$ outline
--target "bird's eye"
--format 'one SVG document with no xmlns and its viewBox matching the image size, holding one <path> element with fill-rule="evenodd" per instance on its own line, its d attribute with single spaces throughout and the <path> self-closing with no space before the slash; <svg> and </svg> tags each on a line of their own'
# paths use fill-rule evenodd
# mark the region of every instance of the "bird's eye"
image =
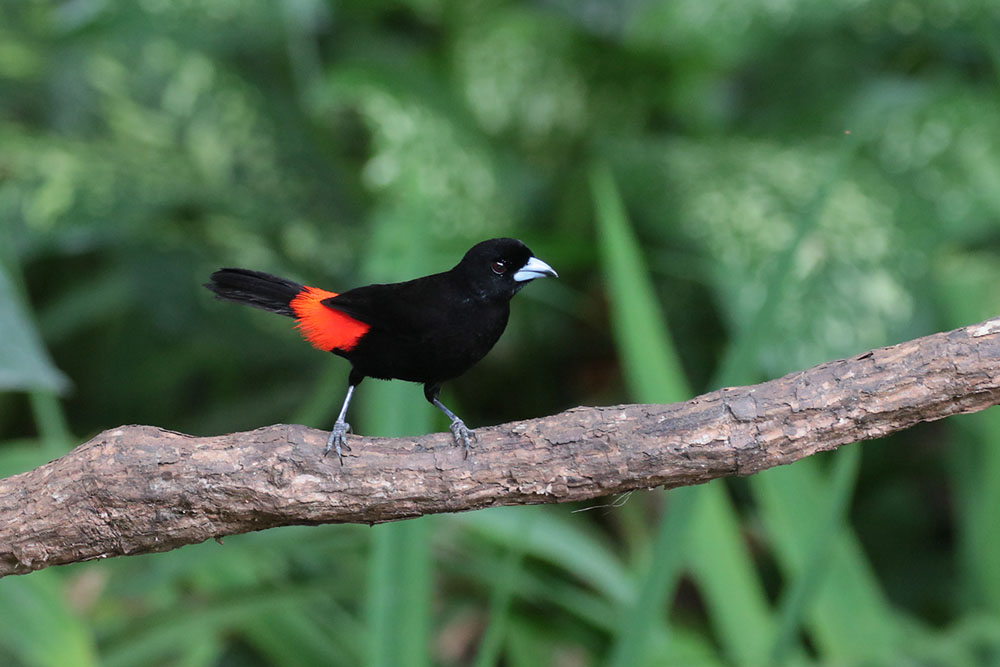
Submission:
<svg viewBox="0 0 1000 667">
<path fill-rule="evenodd" d="M 493 272 L 499 275 L 504 274 L 507 270 L 507 262 L 503 260 L 497 260 L 492 264 L 492 268 Z"/>
</svg>

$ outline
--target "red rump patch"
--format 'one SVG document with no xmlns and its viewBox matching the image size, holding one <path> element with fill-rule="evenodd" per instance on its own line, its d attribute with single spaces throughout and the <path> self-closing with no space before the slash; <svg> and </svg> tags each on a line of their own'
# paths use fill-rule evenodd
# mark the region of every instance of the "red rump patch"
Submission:
<svg viewBox="0 0 1000 667">
<path fill-rule="evenodd" d="M 325 299 L 337 296 L 335 293 L 312 287 L 306 287 L 291 301 L 290 306 L 297 316 L 297 326 L 302 334 L 314 347 L 326 351 L 340 350 L 349 351 L 355 347 L 363 335 L 370 329 L 370 325 L 355 319 L 322 303 Z"/>
</svg>

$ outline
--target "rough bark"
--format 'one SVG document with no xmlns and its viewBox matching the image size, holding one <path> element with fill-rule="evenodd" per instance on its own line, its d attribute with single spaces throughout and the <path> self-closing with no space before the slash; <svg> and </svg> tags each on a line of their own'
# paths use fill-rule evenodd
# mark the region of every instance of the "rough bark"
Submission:
<svg viewBox="0 0 1000 667">
<path fill-rule="evenodd" d="M 194 437 L 149 426 L 125 426 L 105 431 L 59 459 L 28 472 L 0 481 L 0 577 L 88 559 L 168 550 L 208 539 L 284 525 L 341 522 L 379 523 L 434 513 L 471 510 L 490 506 L 578 501 L 634 489 L 697 484 L 723 476 L 748 475 L 852 442 L 879 437 L 923 421 L 984 409 L 1000 402 L 1000 318 L 828 363 L 758 385 L 723 389 L 677 404 L 575 408 L 553 416 L 478 429 L 478 443 L 466 461 L 447 433 L 394 439 L 356 437 L 342 467 L 335 458 L 321 456 L 327 434 L 300 426 L 280 425 L 214 437 Z"/>
</svg>

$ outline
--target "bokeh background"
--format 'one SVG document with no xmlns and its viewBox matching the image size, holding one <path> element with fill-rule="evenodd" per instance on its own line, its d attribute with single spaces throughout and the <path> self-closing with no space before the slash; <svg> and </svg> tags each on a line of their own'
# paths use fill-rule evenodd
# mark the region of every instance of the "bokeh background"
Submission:
<svg viewBox="0 0 1000 667">
<path fill-rule="evenodd" d="M 450 268 L 473 242 L 496 236 L 520 237 L 562 277 L 533 284 L 516 298 L 508 332 L 484 363 L 446 387 L 442 398 L 473 426 L 550 414 L 575 405 L 678 400 L 721 386 L 761 381 L 829 359 L 986 319 L 1000 306 L 1000 5 L 986 0 L 413 0 L 402 2 L 295 0 L 0 0 L 0 475 L 12 474 L 52 459 L 107 427 L 139 422 L 206 436 L 285 421 L 329 429 L 346 388 L 347 363 L 303 345 L 287 320 L 212 300 L 200 284 L 218 266 L 254 267 L 336 290 Z M 766 665 L 980 665 L 1000 661 L 1000 413 L 993 410 L 922 427 L 749 478 L 666 492 L 646 491 L 578 506 L 506 508 L 385 525 L 284 528 L 147 556 L 62 567 L 0 581 L 0 663 L 15 665 Z M 350 419 L 359 433 L 417 434 L 447 427 L 413 384 L 369 382 L 360 391 Z"/>
</svg>

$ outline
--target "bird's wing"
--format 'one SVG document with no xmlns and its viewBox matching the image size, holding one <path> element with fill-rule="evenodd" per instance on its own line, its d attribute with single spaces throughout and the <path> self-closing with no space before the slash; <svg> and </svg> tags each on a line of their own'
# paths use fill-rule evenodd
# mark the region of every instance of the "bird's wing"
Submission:
<svg viewBox="0 0 1000 667">
<path fill-rule="evenodd" d="M 372 306 L 377 302 L 373 293 L 379 291 L 372 288 L 383 287 L 379 285 L 371 285 L 366 287 L 358 288 L 324 299 L 321 304 L 331 309 L 338 311 L 367 324 L 375 326 L 381 324 L 377 309 Z"/>
<path fill-rule="evenodd" d="M 447 315 L 440 312 L 442 297 L 448 300 L 443 292 L 439 274 L 401 283 L 375 284 L 357 288 L 323 300 L 324 305 L 401 339 L 419 339 L 427 335 L 429 329 L 433 329 L 447 323 Z"/>
</svg>

